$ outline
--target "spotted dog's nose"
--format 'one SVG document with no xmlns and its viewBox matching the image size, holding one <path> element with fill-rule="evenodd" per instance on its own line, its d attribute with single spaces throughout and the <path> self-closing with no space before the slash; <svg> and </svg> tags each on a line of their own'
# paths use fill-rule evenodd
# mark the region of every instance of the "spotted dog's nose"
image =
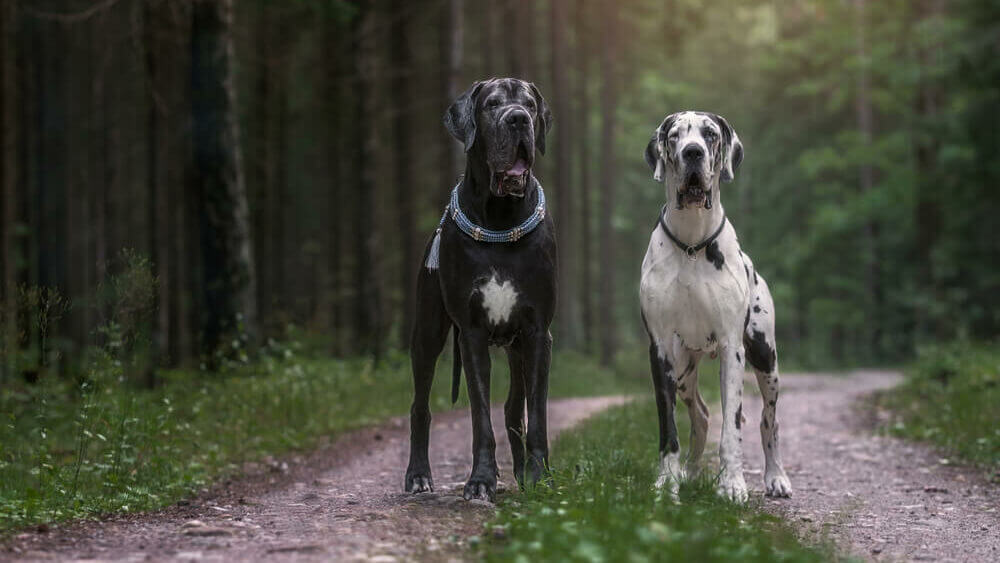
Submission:
<svg viewBox="0 0 1000 563">
<path fill-rule="evenodd" d="M 682 156 L 685 161 L 692 162 L 696 162 L 702 160 L 705 155 L 704 149 L 696 144 L 691 144 L 682 149 Z"/>
<path fill-rule="evenodd" d="M 519 109 L 513 109 L 504 118 L 505 123 L 509 126 L 516 129 L 521 129 L 529 127 L 530 123 L 530 115 L 525 110 Z"/>
</svg>

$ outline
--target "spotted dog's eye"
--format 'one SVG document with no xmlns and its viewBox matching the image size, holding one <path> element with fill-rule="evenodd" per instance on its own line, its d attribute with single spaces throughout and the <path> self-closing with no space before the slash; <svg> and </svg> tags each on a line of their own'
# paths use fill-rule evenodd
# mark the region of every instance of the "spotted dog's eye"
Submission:
<svg viewBox="0 0 1000 563">
<path fill-rule="evenodd" d="M 703 135 L 706 141 L 709 142 L 714 142 L 714 141 L 717 137 L 717 135 L 714 131 L 710 130 L 706 130 Z"/>
<path fill-rule="evenodd" d="M 667 142 L 671 144 L 675 144 L 678 139 L 679 135 L 677 132 L 672 132 L 667 138 Z"/>
</svg>

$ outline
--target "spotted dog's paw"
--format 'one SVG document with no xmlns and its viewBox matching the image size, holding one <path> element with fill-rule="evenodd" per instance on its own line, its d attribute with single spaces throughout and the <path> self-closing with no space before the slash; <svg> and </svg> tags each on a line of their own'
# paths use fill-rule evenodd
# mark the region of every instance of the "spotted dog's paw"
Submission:
<svg viewBox="0 0 1000 563">
<path fill-rule="evenodd" d="M 434 491 L 433 481 L 429 472 L 425 473 L 421 472 L 407 472 L 405 483 L 405 491 L 413 493 L 430 492 Z"/>
<path fill-rule="evenodd" d="M 496 479 L 490 480 L 486 478 L 473 477 L 465 484 L 463 494 L 465 500 L 472 500 L 476 499 L 483 500 L 494 503 L 496 491 Z"/>
<path fill-rule="evenodd" d="M 789 479 L 783 469 L 779 469 L 766 472 L 765 477 L 765 494 L 769 497 L 781 497 L 786 498 L 791 497 L 792 491 L 792 487 Z"/>
<path fill-rule="evenodd" d="M 674 501 L 678 501 L 679 483 L 677 477 L 664 474 L 660 474 L 657 479 L 654 485 L 657 493 L 657 498 L 669 498 Z"/>
<path fill-rule="evenodd" d="M 679 483 L 686 478 L 685 471 L 681 468 L 676 454 L 672 454 L 664 457 L 661 461 L 658 478 L 655 483 L 655 487 L 661 496 L 667 496 L 676 501 L 678 497 Z"/>
<path fill-rule="evenodd" d="M 745 503 L 748 499 L 748 491 L 746 483 L 742 475 L 727 475 L 723 474 L 719 482 L 717 489 L 719 494 L 737 503 Z"/>
</svg>

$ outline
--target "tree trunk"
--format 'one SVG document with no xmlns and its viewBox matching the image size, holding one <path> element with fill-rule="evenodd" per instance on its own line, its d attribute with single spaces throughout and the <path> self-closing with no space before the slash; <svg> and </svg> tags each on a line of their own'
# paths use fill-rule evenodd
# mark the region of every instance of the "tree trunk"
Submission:
<svg viewBox="0 0 1000 563">
<path fill-rule="evenodd" d="M 172 277 L 170 248 L 171 232 L 170 188 L 165 171 L 171 166 L 170 159 L 171 140 L 167 101 L 171 85 L 166 59 L 172 52 L 162 35 L 170 31 L 168 15 L 163 13 L 166 4 L 160 0 L 145 0 L 143 18 L 143 41 L 145 53 L 147 92 L 147 182 L 149 190 L 148 219 L 147 228 L 151 237 L 150 246 L 153 269 L 158 281 L 156 291 L 156 309 L 152 333 L 152 350 L 154 366 L 166 364 L 169 346 L 171 298 L 169 281 Z"/>
<path fill-rule="evenodd" d="M 393 116 L 393 151 L 394 179 L 396 190 L 396 227 L 401 240 L 400 288 L 401 292 L 402 321 L 399 344 L 401 349 L 408 349 L 410 334 L 412 329 L 414 312 L 415 273 L 418 266 L 414 214 L 416 210 L 414 199 L 416 178 L 413 170 L 412 145 L 413 140 L 412 117 L 404 107 L 415 96 L 411 90 L 413 60 L 409 34 L 412 23 L 412 6 L 402 0 L 393 0 L 389 11 L 393 14 L 390 31 L 391 53 L 391 90 L 397 103 Z"/>
<path fill-rule="evenodd" d="M 618 102 L 617 91 L 616 66 L 618 62 L 617 48 L 618 4 L 612 0 L 602 0 L 603 24 L 601 64 L 601 110 L 602 118 L 601 141 L 601 192 L 599 216 L 600 222 L 600 261 L 603 266 L 600 282 L 600 363 L 605 366 L 611 366 L 616 349 L 616 329 L 614 299 L 615 284 L 614 279 L 615 266 L 614 235 L 612 221 L 612 211 L 615 200 L 614 188 L 618 179 L 615 149 L 615 135 L 618 124 L 616 111 Z"/>
<path fill-rule="evenodd" d="M 355 39 L 358 49 L 356 58 L 358 83 L 356 91 L 358 102 L 357 120 L 360 133 L 360 146 L 356 164 L 359 175 L 355 236 L 358 261 L 355 273 L 355 291 L 356 347 L 358 351 L 368 353 L 377 361 L 381 358 L 382 344 L 380 309 L 380 264 L 378 258 L 378 236 L 376 228 L 376 218 L 377 186 L 375 164 L 377 145 L 375 90 L 375 76 L 377 33 L 375 6 L 374 0 L 359 0 L 359 13 L 357 17 Z"/>
<path fill-rule="evenodd" d="M 872 147 L 874 132 L 874 117 L 871 99 L 870 56 L 867 43 L 868 18 L 866 0 L 854 0 L 855 16 L 855 32 L 857 55 L 860 62 L 857 79 L 857 89 L 855 103 L 858 128 L 861 134 L 863 143 L 868 147 Z M 869 301 L 874 319 L 880 319 L 882 295 L 879 266 L 878 245 L 878 234 L 879 226 L 873 218 L 865 222 L 864 235 L 866 250 L 866 262 L 865 281 Z M 875 172 L 873 165 L 866 162 L 859 167 L 859 186 L 861 194 L 867 194 L 874 188 Z M 869 342 L 871 358 L 877 359 L 881 350 L 881 319 L 870 325 Z"/>
<path fill-rule="evenodd" d="M 555 190 L 557 241 L 559 245 L 559 267 L 558 278 L 559 290 L 557 328 L 560 336 L 567 345 L 575 347 L 579 340 L 577 329 L 580 324 L 577 313 L 576 288 L 576 266 L 573 227 L 574 210 L 572 204 L 570 159 L 572 146 L 572 129 L 573 119 L 563 119 L 555 126 Z M 565 29 L 567 22 L 566 0 L 551 0 L 550 21 L 550 42 L 552 69 L 552 93 L 553 105 L 558 108 L 570 108 L 570 100 L 567 81 L 567 50 Z"/>
<path fill-rule="evenodd" d="M 915 216 L 916 232 L 917 270 L 926 296 L 935 301 L 940 301 L 941 297 L 934 264 L 933 251 L 938 239 L 942 223 L 940 202 L 936 199 L 939 189 L 937 169 L 937 158 L 940 148 L 940 136 L 926 132 L 937 126 L 934 122 L 943 103 L 942 83 L 931 76 L 921 76 L 918 84 L 915 101 L 918 126 L 922 129 L 914 134 L 915 158 L 917 172 Z M 929 316 L 926 307 L 917 307 L 915 313 L 916 330 L 919 337 L 947 338 L 943 323 Z M 941 16 L 945 9 L 943 0 L 925 0 L 916 3 L 917 24 L 926 19 Z M 917 67 L 925 72 L 933 66 L 935 57 L 942 45 L 936 44 L 922 49 L 917 53 L 920 63 Z"/>
<path fill-rule="evenodd" d="M 0 280 L 0 362 L 0 384 L 9 381 L 14 364 L 14 351 L 17 347 L 17 324 L 16 289 L 18 253 L 15 232 L 18 204 L 17 191 L 17 149 L 18 145 L 17 94 L 16 19 L 16 2 L 4 2 L 0 8 L 0 113 L 3 125 L 0 129 L 0 198 L 0 266 L 2 273 Z"/>
<path fill-rule="evenodd" d="M 579 164 L 579 181 L 580 217 L 578 231 L 580 243 L 579 261 L 581 322 L 584 348 L 590 350 L 594 342 L 593 279 L 591 268 L 591 259 L 593 255 L 591 226 L 592 220 L 591 202 L 592 198 L 592 167 L 590 151 L 589 122 L 588 115 L 591 109 L 587 85 L 591 53 L 588 47 L 589 27 L 587 21 L 585 3 L 581 1 L 577 3 L 575 16 L 576 20 L 576 105 L 574 109 L 580 128 L 575 135 L 577 145 Z"/>
<path fill-rule="evenodd" d="M 504 3 L 504 27 L 510 34 L 503 43 L 506 48 L 506 63 L 508 71 L 512 77 L 519 78 L 530 81 L 536 74 L 535 61 L 535 24 L 537 3 L 533 0 L 510 0 Z"/>
<path fill-rule="evenodd" d="M 247 142 L 250 158 L 248 162 L 250 173 L 247 179 L 248 190 L 251 195 L 253 218 L 253 230 L 255 238 L 255 262 L 258 266 L 257 304 L 260 327 L 263 335 L 268 334 L 273 315 L 271 309 L 274 297 L 272 282 L 274 275 L 272 259 L 274 252 L 269 219 L 271 209 L 274 204 L 271 198 L 269 178 L 273 175 L 269 172 L 268 128 L 270 111 L 271 83 L 269 59 L 272 47 L 270 39 L 271 13 L 268 2 L 258 1 L 255 18 L 253 74 L 254 82 L 251 98 L 252 109 Z"/>
<path fill-rule="evenodd" d="M 442 24 L 440 32 L 440 57 L 442 68 L 441 92 L 442 104 L 440 110 L 442 116 L 455 98 L 459 95 L 463 86 L 461 80 L 462 57 L 464 46 L 464 0 L 448 0 L 442 7 Z M 433 202 L 433 208 L 443 207 L 444 203 L 438 203 L 453 189 L 456 178 L 463 172 L 461 165 L 463 152 L 462 145 L 453 139 L 442 127 L 439 133 L 445 144 L 442 150 L 442 185 L 431 193 L 442 196 Z M 492 3 L 486 9 L 493 10 Z"/>
<path fill-rule="evenodd" d="M 233 339 L 253 334 L 255 324 L 254 275 L 246 195 L 241 169 L 232 76 L 233 54 L 231 30 L 232 0 L 195 0 L 192 7 L 192 103 L 195 175 L 200 197 L 200 218 L 203 255 L 204 327 L 203 352 L 213 355 Z"/>
</svg>

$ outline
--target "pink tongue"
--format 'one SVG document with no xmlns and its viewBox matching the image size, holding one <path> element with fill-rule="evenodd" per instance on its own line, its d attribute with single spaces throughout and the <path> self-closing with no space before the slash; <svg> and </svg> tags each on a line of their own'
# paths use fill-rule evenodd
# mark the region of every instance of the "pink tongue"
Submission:
<svg viewBox="0 0 1000 563">
<path fill-rule="evenodd" d="M 519 176 L 523 174 L 527 169 L 526 163 L 522 159 L 518 159 L 515 163 L 505 174 L 508 176 Z"/>
</svg>

